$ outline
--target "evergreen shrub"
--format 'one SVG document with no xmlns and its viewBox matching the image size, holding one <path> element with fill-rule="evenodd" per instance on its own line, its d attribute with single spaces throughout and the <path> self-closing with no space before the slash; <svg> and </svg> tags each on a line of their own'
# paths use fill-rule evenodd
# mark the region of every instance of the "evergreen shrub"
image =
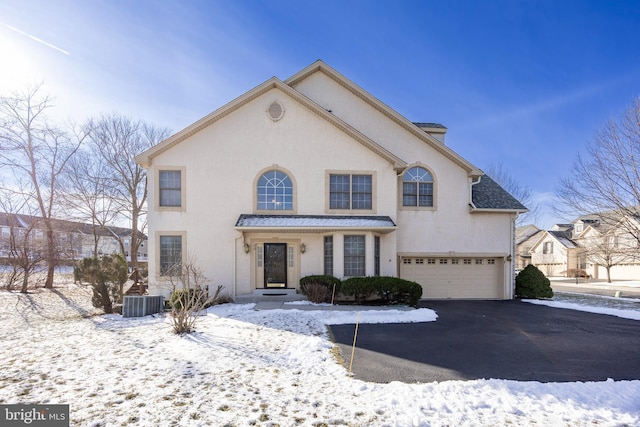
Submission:
<svg viewBox="0 0 640 427">
<path fill-rule="evenodd" d="M 553 293 L 549 279 L 536 267 L 532 265 L 527 265 L 516 277 L 516 296 L 520 298 L 533 298 L 537 299 L 548 298 L 553 298 Z"/>
<path fill-rule="evenodd" d="M 353 296 L 356 302 L 361 302 L 369 298 L 374 295 L 378 296 L 384 304 L 388 305 L 399 304 L 405 304 L 416 308 L 422 295 L 422 287 L 418 283 L 394 277 L 384 276 L 375 276 L 373 277 L 353 277 L 345 280 L 342 285 L 341 291 L 344 295 Z"/>
<path fill-rule="evenodd" d="M 122 286 L 126 282 L 128 275 L 128 267 L 126 259 L 120 254 L 113 254 L 111 255 L 105 255 L 98 258 L 86 258 L 79 261 L 74 268 L 74 278 L 81 282 L 88 282 L 92 287 L 93 293 L 92 300 L 92 304 L 97 308 L 103 309 L 105 313 L 112 313 L 114 304 L 122 302 Z"/>
</svg>

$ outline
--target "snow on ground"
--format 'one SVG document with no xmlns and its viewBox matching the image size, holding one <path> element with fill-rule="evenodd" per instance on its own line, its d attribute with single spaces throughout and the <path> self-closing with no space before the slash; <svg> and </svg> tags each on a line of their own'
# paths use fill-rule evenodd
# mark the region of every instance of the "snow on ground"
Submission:
<svg viewBox="0 0 640 427">
<path fill-rule="evenodd" d="M 626 299 L 602 296 L 596 297 L 584 294 L 569 294 L 556 292 L 552 300 L 531 300 L 525 299 L 522 301 L 534 304 L 550 306 L 551 307 L 577 310 L 600 314 L 610 315 L 635 320 L 640 320 L 640 300 L 636 299 Z"/>
<path fill-rule="evenodd" d="M 240 305 L 229 304 L 211 308 L 196 326 L 198 332 L 179 337 L 172 333 L 169 318 L 162 315 L 125 319 L 118 315 L 95 315 L 86 288 L 67 286 L 26 295 L 0 291 L 0 324 L 3 340 L 0 350 L 0 403 L 70 403 L 72 426 L 249 426 L 318 426 L 339 425 L 362 426 L 437 426 L 480 425 L 609 426 L 640 425 L 640 381 L 620 381 L 561 383 L 521 382 L 495 379 L 418 384 L 393 383 L 387 384 L 368 383 L 350 378 L 345 367 L 336 361 L 324 324 L 335 321 L 352 321 L 355 313 L 320 310 L 286 309 L 254 312 L 252 304 Z M 360 321 L 437 321 L 432 310 L 386 311 L 370 310 L 360 314 Z"/>
</svg>

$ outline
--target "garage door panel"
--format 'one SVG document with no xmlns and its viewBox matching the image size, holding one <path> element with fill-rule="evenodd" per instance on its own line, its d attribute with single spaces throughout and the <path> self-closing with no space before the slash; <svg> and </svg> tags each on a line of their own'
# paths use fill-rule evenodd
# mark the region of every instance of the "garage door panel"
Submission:
<svg viewBox="0 0 640 427">
<path fill-rule="evenodd" d="M 422 285 L 423 291 L 423 298 L 434 299 L 499 299 L 503 298 L 501 283 L 502 283 L 501 259 L 495 258 L 432 258 L 428 257 L 422 258 L 411 257 L 401 259 L 400 276 L 404 279 L 414 281 Z"/>
</svg>

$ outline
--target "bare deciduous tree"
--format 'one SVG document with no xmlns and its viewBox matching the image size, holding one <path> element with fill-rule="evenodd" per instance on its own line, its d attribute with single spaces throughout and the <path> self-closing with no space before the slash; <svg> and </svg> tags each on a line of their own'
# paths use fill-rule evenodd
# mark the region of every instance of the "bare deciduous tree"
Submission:
<svg viewBox="0 0 640 427">
<path fill-rule="evenodd" d="M 203 271 L 197 264 L 195 257 L 189 256 L 186 262 L 174 265 L 169 271 L 166 277 L 171 290 L 171 296 L 170 300 L 173 329 L 176 334 L 189 333 L 193 331 L 200 312 L 211 305 L 215 304 L 224 286 L 218 286 L 214 296 L 210 298 L 209 293 L 208 286 L 205 286 L 208 280 Z"/>
<path fill-rule="evenodd" d="M 139 120 L 135 120 L 116 114 L 110 114 L 91 120 L 87 123 L 86 128 L 93 151 L 99 155 L 106 166 L 106 176 L 108 184 L 104 191 L 114 200 L 117 209 L 129 222 L 132 230 L 130 248 L 131 265 L 137 267 L 137 253 L 143 238 L 138 231 L 146 229 L 146 211 L 147 189 L 146 171 L 133 160 L 135 156 L 163 140 L 168 136 L 169 131 L 148 124 Z"/>
<path fill-rule="evenodd" d="M 0 208 L 6 215 L 6 224 L 9 233 L 3 233 L 0 237 L 0 251 L 6 258 L 8 270 L 2 274 L 3 288 L 11 290 L 21 282 L 20 293 L 27 293 L 29 282 L 33 273 L 41 271 L 44 261 L 45 246 L 41 232 L 39 220 L 30 215 L 20 215 L 15 212 L 26 212 L 27 201 L 19 195 L 25 193 L 14 187 L 10 190 L 0 188 Z"/>
<path fill-rule="evenodd" d="M 637 259 L 637 246 L 634 239 L 625 239 L 625 235 L 615 235 L 616 229 L 611 227 L 604 235 L 592 236 L 577 241 L 583 246 L 586 259 L 593 263 L 601 266 L 605 268 L 607 273 L 607 282 L 611 284 L 611 268 L 615 266 L 631 262 Z"/>
<path fill-rule="evenodd" d="M 494 163 L 489 165 L 485 172 L 488 175 L 497 183 L 525 206 L 527 207 L 528 212 L 519 215 L 516 222 L 518 226 L 536 222 L 540 214 L 540 207 L 533 197 L 532 189 L 529 187 L 520 183 L 508 173 L 504 166 L 500 163 Z"/>
<path fill-rule="evenodd" d="M 596 135 L 594 139 L 577 158 L 571 168 L 568 176 L 562 179 L 556 190 L 557 197 L 562 203 L 557 212 L 571 218 L 587 214 L 598 214 L 603 221 L 616 223 L 637 240 L 640 238 L 640 227 L 638 221 L 640 210 L 640 95 L 619 118 L 611 118 Z"/>
<path fill-rule="evenodd" d="M 37 85 L 22 92 L 16 92 L 9 96 L 0 98 L 0 168 L 11 171 L 22 192 L 19 196 L 27 197 L 28 206 L 36 210 L 42 219 L 47 244 L 46 249 L 47 275 L 44 287 L 53 288 L 53 279 L 57 257 L 53 226 L 51 222 L 56 206 L 59 189 L 59 179 L 69 160 L 79 148 L 80 141 L 74 142 L 66 132 L 52 125 L 47 121 L 46 113 L 52 106 L 50 98 L 40 94 L 41 85 Z"/>
<path fill-rule="evenodd" d="M 64 190 L 62 196 L 67 216 L 91 225 L 93 242 L 93 257 L 98 258 L 100 240 L 106 227 L 115 222 L 118 212 L 114 199 L 110 197 L 110 186 L 109 169 L 105 162 L 93 152 L 81 148 L 71 160 L 64 176 Z M 121 244 L 122 256 L 126 255 Z"/>
</svg>

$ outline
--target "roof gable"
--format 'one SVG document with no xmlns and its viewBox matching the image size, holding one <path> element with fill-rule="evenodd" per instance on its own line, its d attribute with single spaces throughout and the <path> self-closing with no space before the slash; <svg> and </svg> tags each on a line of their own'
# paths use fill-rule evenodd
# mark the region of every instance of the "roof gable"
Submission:
<svg viewBox="0 0 640 427">
<path fill-rule="evenodd" d="M 275 77 L 272 78 L 239 97 L 153 147 L 135 157 L 136 162 L 147 168 L 152 164 L 153 158 L 176 146 L 201 130 L 211 125 L 262 95 L 273 89 L 278 89 L 320 117 L 333 125 L 393 165 L 394 169 L 400 170 L 406 167 L 407 163 L 338 117 L 332 114 L 310 99 Z"/>
<path fill-rule="evenodd" d="M 548 241 L 547 237 L 551 237 L 551 239 L 559 243 L 564 247 L 568 249 L 577 248 L 578 246 L 570 237 L 571 233 L 562 231 L 544 231 L 537 242 L 531 247 L 530 252 L 534 252 L 544 241 Z"/>
<path fill-rule="evenodd" d="M 417 124 L 412 122 L 385 104 L 337 71 L 322 61 L 319 60 L 284 81 L 293 88 L 302 81 L 314 74 L 320 72 L 325 75 L 381 113 L 392 121 L 435 150 L 465 170 L 471 176 L 476 177 L 482 175 L 482 171 L 431 135 L 423 130 Z M 445 129 L 443 125 L 433 124 Z"/>
<path fill-rule="evenodd" d="M 515 238 L 516 246 L 534 238 L 538 234 L 542 232 L 538 227 L 532 224 L 527 224 L 529 225 L 518 227 L 516 229 L 516 233 Z"/>
<path fill-rule="evenodd" d="M 571 232 L 551 231 L 547 232 L 553 237 L 561 244 L 565 247 L 568 248 L 575 248 L 579 246 L 572 240 L 571 239 Z"/>
</svg>

